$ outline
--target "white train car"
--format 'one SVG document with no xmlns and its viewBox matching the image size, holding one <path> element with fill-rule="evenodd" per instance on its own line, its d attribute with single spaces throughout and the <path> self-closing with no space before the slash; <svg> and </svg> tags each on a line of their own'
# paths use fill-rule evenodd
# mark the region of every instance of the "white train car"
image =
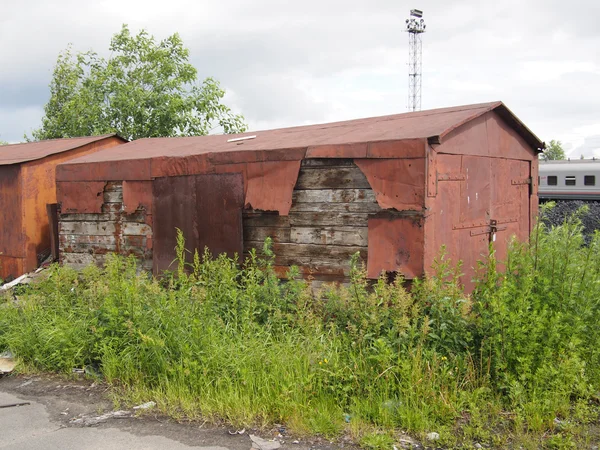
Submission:
<svg viewBox="0 0 600 450">
<path fill-rule="evenodd" d="M 549 161 L 540 161 L 539 168 L 538 193 L 540 200 L 600 200 L 600 160 L 593 159 L 591 160 L 571 160 Z"/>
</svg>

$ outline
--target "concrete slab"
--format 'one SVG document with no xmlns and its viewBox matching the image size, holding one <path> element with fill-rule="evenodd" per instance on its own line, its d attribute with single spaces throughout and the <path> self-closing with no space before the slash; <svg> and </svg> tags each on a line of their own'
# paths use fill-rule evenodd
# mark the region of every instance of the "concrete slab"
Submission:
<svg viewBox="0 0 600 450">
<path fill-rule="evenodd" d="M 170 449 L 175 450 L 192 449 L 215 450 L 228 450 L 227 447 L 211 446 L 189 446 L 163 436 L 140 436 L 114 428 L 68 428 L 61 424 L 52 423 L 44 405 L 31 400 L 27 400 L 11 394 L 0 392 L 0 405 L 11 404 L 29 401 L 30 405 L 16 407 L 0 408 L 0 449 L 29 450 L 81 450 L 128 449 L 135 450 L 140 449 Z"/>
</svg>

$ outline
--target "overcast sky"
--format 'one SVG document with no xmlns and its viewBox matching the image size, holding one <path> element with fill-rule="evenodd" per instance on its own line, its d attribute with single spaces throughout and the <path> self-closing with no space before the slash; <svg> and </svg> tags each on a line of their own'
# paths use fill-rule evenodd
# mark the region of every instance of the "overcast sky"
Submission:
<svg viewBox="0 0 600 450">
<path fill-rule="evenodd" d="M 428 31 L 423 36 L 423 109 L 501 100 L 543 140 L 560 139 L 573 157 L 600 155 L 600 0 L 458 0 L 301 0 L 93 0 L 0 0 L 0 139 L 17 143 L 39 125 L 49 93 L 48 85 L 58 53 L 71 43 L 76 51 L 94 50 L 105 55 L 112 35 L 126 22 L 134 33 L 143 27 L 159 39 L 179 31 L 201 76 L 215 76 L 227 90 L 226 103 L 245 117 L 253 130 L 406 112 L 408 92 L 408 39 L 404 24 L 411 8 L 423 9 Z"/>
</svg>

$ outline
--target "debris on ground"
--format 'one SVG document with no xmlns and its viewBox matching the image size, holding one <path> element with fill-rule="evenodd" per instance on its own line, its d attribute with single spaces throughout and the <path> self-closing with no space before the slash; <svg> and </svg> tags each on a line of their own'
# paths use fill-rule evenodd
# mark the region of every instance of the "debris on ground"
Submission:
<svg viewBox="0 0 600 450">
<path fill-rule="evenodd" d="M 231 435 L 240 435 L 244 434 L 246 430 L 245 429 L 245 428 L 241 430 L 229 431 L 227 432 Z"/>
<path fill-rule="evenodd" d="M 16 366 L 16 362 L 14 359 L 13 354 L 9 351 L 0 354 L 0 375 L 12 372 Z"/>
<path fill-rule="evenodd" d="M 426 438 L 430 441 L 436 441 L 440 439 L 440 437 L 439 433 L 435 432 L 429 432 L 431 433 L 427 433 Z"/>
<path fill-rule="evenodd" d="M 77 425 L 85 427 L 94 426 L 107 421 L 111 419 L 118 419 L 129 418 L 133 415 L 131 411 L 121 410 L 106 413 L 99 416 L 84 416 L 72 419 L 71 418 L 70 424 Z"/>
<path fill-rule="evenodd" d="M 19 407 L 29 405 L 31 404 L 28 402 L 20 402 L 20 403 L 2 404 L 0 404 L 0 409 L 6 408 Z"/>
<path fill-rule="evenodd" d="M 281 443 L 278 441 L 271 441 L 263 439 L 257 436 L 251 434 L 249 438 L 253 441 L 252 448 L 258 450 L 275 450 L 281 448 Z"/>
<path fill-rule="evenodd" d="M 33 279 L 29 274 L 25 274 L 8 283 L 6 283 L 1 286 L 0 287 L 0 291 L 10 289 L 20 284 L 26 284 L 30 283 Z"/>
<path fill-rule="evenodd" d="M 133 410 L 141 410 L 150 409 L 156 406 L 156 404 L 154 401 L 150 401 L 133 407 Z"/>
</svg>

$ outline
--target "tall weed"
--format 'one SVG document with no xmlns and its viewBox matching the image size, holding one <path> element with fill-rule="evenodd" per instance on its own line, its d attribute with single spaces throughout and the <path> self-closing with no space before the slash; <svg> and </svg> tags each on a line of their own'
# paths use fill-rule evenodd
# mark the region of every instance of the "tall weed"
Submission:
<svg viewBox="0 0 600 450">
<path fill-rule="evenodd" d="M 466 296 L 460 286 L 461 267 L 450 262 L 442 251 L 429 277 L 414 281 L 409 291 L 400 277 L 390 284 L 384 278 L 370 282 L 357 256 L 352 259 L 350 286 L 330 286 L 315 296 L 293 267 L 287 280 L 278 280 L 269 239 L 261 252 L 251 252 L 243 264 L 224 255 L 212 256 L 208 251 L 188 257 L 182 234 L 178 239 L 176 270 L 158 280 L 139 272 L 135 260 L 110 256 L 104 269 L 91 266 L 78 273 L 66 267 L 52 266 L 46 279 L 14 298 L 0 302 L 0 351 L 8 348 L 30 366 L 45 371 L 69 373 L 73 367 L 88 367 L 99 373 L 129 402 L 153 398 L 163 410 L 176 417 L 203 417 L 251 426 L 284 422 L 297 431 L 334 436 L 347 429 L 368 446 L 379 446 L 398 428 L 418 434 L 437 429 L 447 443 L 459 436 L 499 444 L 492 430 L 517 435 L 524 432 L 541 438 L 555 431 L 557 421 L 590 419 L 595 414 L 590 402 L 600 389 L 600 251 L 599 233 L 585 246 L 576 216 L 562 226 L 549 229 L 537 224 L 529 245 L 513 241 L 506 261 L 496 261 L 494 248 L 482 264 L 474 293 Z"/>
</svg>

